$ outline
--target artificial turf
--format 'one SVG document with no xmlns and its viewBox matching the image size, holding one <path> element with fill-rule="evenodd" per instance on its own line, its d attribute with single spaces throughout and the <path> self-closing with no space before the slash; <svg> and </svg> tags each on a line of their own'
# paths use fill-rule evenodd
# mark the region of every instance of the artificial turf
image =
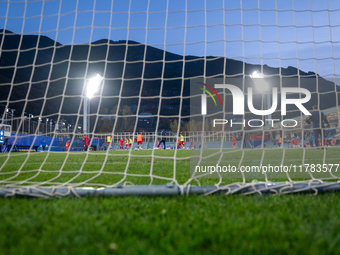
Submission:
<svg viewBox="0 0 340 255">
<path fill-rule="evenodd" d="M 229 196 L 219 195 L 205 197 L 201 196 L 153 197 L 110 197 L 69 198 L 46 200 L 40 199 L 18 198 L 0 199 L 0 254 L 7 254 L 340 254 L 340 222 L 339 218 L 340 204 L 340 195 L 333 193 L 315 196 L 298 194 L 285 196 Z"/>
<path fill-rule="evenodd" d="M 272 254 L 340 254 L 340 202 L 340 195 L 336 193 L 328 193 L 315 196 L 299 194 L 275 196 L 227 196 L 223 195 L 203 196 L 145 197 L 138 196 L 124 197 L 90 197 L 80 198 L 68 197 L 60 199 L 14 198 L 0 198 L 0 254 Z M 0 154 L 0 186 L 14 182 L 18 185 L 46 182 L 50 185 L 68 182 L 88 186 L 110 185 L 122 180 L 136 184 L 164 184 L 174 179 L 183 185 L 190 177 L 190 156 L 195 159 L 195 154 L 186 151 L 178 151 L 174 162 L 174 151 L 154 151 L 154 158 L 150 157 L 152 151 L 71 153 L 36 153 Z M 269 150 L 265 151 L 264 158 L 262 150 L 250 150 L 244 152 L 242 164 L 247 165 L 262 163 L 281 164 L 302 164 L 303 149 L 281 150 Z M 305 163 L 338 163 L 339 148 L 330 148 L 325 150 L 305 150 Z M 221 162 L 238 165 L 243 151 L 224 151 Z M 219 178 L 199 178 L 201 185 L 211 185 L 218 182 Z M 242 178 L 223 178 L 225 184 L 242 180 Z M 288 180 L 274 175 L 273 180 L 286 181 Z M 245 180 L 252 181 L 255 176 L 250 176 Z M 207 154 L 217 152 L 207 150 Z"/>
</svg>

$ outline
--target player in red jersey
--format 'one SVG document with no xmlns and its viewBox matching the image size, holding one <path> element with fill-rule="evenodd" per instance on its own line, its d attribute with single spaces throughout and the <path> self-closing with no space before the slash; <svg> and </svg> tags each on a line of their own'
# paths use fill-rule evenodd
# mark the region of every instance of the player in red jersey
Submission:
<svg viewBox="0 0 340 255">
<path fill-rule="evenodd" d="M 84 139 L 83 140 L 85 143 L 84 147 L 84 151 L 87 151 L 90 143 L 90 138 L 89 140 L 88 136 L 84 135 Z"/>
<path fill-rule="evenodd" d="M 70 140 L 68 140 L 65 145 L 65 151 L 68 151 L 70 143 Z"/>
<path fill-rule="evenodd" d="M 296 149 L 298 146 L 298 142 L 296 137 L 294 140 L 294 145 Z"/>
<path fill-rule="evenodd" d="M 143 138 L 141 134 L 139 133 L 138 132 L 136 140 L 138 149 L 141 150 L 142 148 Z"/>
<path fill-rule="evenodd" d="M 233 135 L 232 141 L 232 145 L 234 149 L 236 145 L 236 139 Z"/>
<path fill-rule="evenodd" d="M 121 136 L 120 143 L 120 150 L 123 150 L 123 146 L 124 142 L 123 138 Z"/>
</svg>

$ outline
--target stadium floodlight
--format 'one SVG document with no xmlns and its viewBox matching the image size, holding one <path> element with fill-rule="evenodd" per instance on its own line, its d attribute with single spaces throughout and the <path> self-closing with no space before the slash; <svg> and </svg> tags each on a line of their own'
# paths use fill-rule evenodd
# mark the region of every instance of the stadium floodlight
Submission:
<svg viewBox="0 0 340 255">
<path fill-rule="evenodd" d="M 255 70 L 251 75 L 252 78 L 264 78 L 264 75 L 261 73 L 257 71 L 259 70 Z"/>
<path fill-rule="evenodd" d="M 83 133 L 85 134 L 89 132 L 90 120 L 90 116 L 87 115 L 90 114 L 90 100 L 98 90 L 101 83 L 103 79 L 103 77 L 97 73 L 95 76 L 89 79 L 86 85 L 85 91 L 84 104 L 84 108 L 83 127 Z"/>
<path fill-rule="evenodd" d="M 261 92 L 262 93 L 267 92 L 269 88 L 269 85 L 265 82 L 264 77 L 264 75 L 256 70 L 250 76 L 253 80 L 257 90 Z"/>
<path fill-rule="evenodd" d="M 98 91 L 99 86 L 101 83 L 103 79 L 103 77 L 101 75 L 97 74 L 92 78 L 90 79 L 89 80 L 86 86 L 86 97 L 90 99 L 92 98 L 94 94 Z"/>
</svg>

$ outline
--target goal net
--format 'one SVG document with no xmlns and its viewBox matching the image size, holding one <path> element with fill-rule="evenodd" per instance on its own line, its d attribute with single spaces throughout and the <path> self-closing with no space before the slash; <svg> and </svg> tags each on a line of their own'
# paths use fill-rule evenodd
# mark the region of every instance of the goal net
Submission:
<svg viewBox="0 0 340 255">
<path fill-rule="evenodd" d="M 180 1 L 132 0 L 90 1 L 85 4 L 80 0 L 8 1 L 0 0 L 0 196 L 25 195 L 29 196 L 144 195 L 205 194 L 221 193 L 230 194 L 281 194 L 299 192 L 315 193 L 340 189 L 339 133 L 338 64 L 340 17 L 340 5 L 336 0 L 276 1 Z"/>
</svg>

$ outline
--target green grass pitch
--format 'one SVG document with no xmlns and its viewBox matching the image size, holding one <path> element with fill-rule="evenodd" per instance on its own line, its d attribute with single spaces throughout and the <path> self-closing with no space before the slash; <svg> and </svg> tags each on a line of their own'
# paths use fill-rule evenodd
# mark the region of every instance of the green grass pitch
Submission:
<svg viewBox="0 0 340 255">
<path fill-rule="evenodd" d="M 340 254 L 340 196 L 336 192 L 314 196 L 298 194 L 277 196 L 227 196 L 223 195 L 205 196 L 147 197 L 101 197 L 49 199 L 27 198 L 0 198 L 0 254 L 289 254 Z M 113 184 L 119 181 L 137 184 L 164 184 L 176 179 L 180 185 L 184 183 L 190 178 L 190 155 L 192 164 L 197 162 L 197 151 L 179 150 L 174 161 L 174 151 L 155 151 L 153 160 L 150 151 L 70 153 L 24 153 L 0 154 L 0 187 L 7 184 L 26 185 L 41 183 L 48 185 L 64 184 L 99 187 Z M 302 164 L 303 149 L 274 150 L 269 149 L 264 151 L 263 164 L 280 165 L 284 154 L 284 165 Z M 305 151 L 305 163 L 312 164 L 325 163 L 338 164 L 340 160 L 338 148 L 329 148 L 325 150 L 317 150 L 313 149 Z M 213 155 L 211 161 L 218 159 L 222 162 L 237 166 L 242 156 L 242 151 L 225 150 L 222 155 L 212 150 L 205 150 L 203 156 Z M 261 162 L 263 150 L 244 150 L 242 165 L 255 165 Z M 212 185 L 220 181 L 213 174 L 210 178 L 199 178 L 200 185 Z M 242 180 L 241 176 L 236 175 L 231 178 L 223 178 L 222 185 Z M 287 181 L 285 175 L 267 176 L 274 181 Z M 265 180 L 248 173 L 246 181 Z M 307 174 L 297 176 L 292 175 L 294 180 L 311 179 Z M 315 172 L 315 178 L 328 178 L 330 177 Z M 191 185 L 197 185 L 197 181 L 192 181 Z M 333 172 L 337 177 L 340 173 Z"/>
</svg>

